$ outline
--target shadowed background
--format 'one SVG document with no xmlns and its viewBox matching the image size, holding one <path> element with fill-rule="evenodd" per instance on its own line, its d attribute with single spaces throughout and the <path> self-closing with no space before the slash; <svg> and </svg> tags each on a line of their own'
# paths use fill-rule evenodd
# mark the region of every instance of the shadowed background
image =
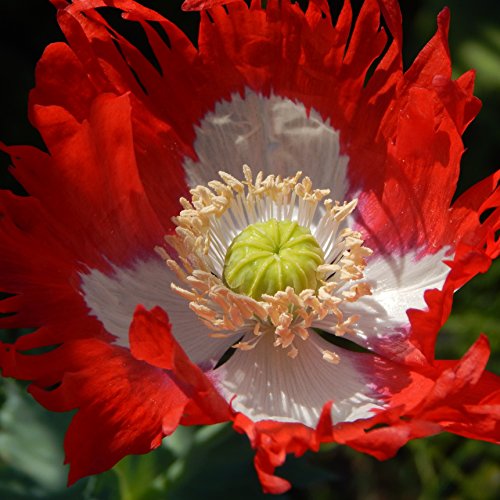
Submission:
<svg viewBox="0 0 500 500">
<path fill-rule="evenodd" d="M 0 378 L 0 499 L 123 499 L 128 500 L 214 498 L 254 499 L 262 496 L 252 464 L 253 455 L 245 437 L 236 434 L 225 425 L 202 428 L 181 428 L 156 451 L 142 457 L 127 457 L 108 473 L 80 481 L 70 489 L 65 488 L 67 469 L 63 465 L 63 435 L 71 415 L 47 413 L 26 394 L 26 385 Z M 496 499 L 500 491 L 500 448 L 492 444 L 473 441 L 450 435 L 441 435 L 409 443 L 393 460 L 382 462 L 344 447 L 328 444 L 317 454 L 306 454 L 301 460 L 290 457 L 279 473 L 293 481 L 294 489 L 278 498 L 321 500 L 335 498 L 372 499 Z M 466 147 L 459 186 L 461 191 L 496 170 L 500 162 L 500 3 L 494 0 L 461 1 L 447 0 L 452 12 L 450 46 L 456 77 L 471 67 L 477 70 L 476 94 L 483 102 L 483 111 L 463 136 Z M 55 10 L 48 0 L 0 0 L 0 140 L 8 144 L 31 144 L 42 146 L 39 136 L 27 121 L 27 96 L 34 83 L 34 67 L 48 43 L 63 40 L 55 19 Z M 493 353 L 488 369 L 500 374 L 500 328 L 498 318 L 500 299 L 496 293 L 500 279 L 500 266 L 497 262 L 486 275 L 480 276 L 458 292 L 453 312 L 439 339 L 438 358 L 455 358 L 462 355 L 482 331 L 489 335 Z M 446 5 L 445 0 L 416 0 L 403 3 L 406 68 L 435 30 L 437 13 Z M 143 0 L 144 4 L 157 10 L 176 23 L 195 41 L 197 31 L 198 13 L 181 13 L 179 0 Z M 24 193 L 7 171 L 8 157 L 0 153 L 0 187 Z M 0 340 L 12 341 L 19 332 L 0 330 Z M 352 1 L 358 9 L 361 1 Z M 337 10 L 342 3 L 334 2 Z"/>
</svg>

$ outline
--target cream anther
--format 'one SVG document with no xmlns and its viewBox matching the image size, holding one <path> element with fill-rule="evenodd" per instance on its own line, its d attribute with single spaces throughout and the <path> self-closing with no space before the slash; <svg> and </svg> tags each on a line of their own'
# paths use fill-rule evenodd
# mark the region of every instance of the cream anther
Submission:
<svg viewBox="0 0 500 500">
<path fill-rule="evenodd" d="M 340 336 L 350 333 L 359 317 L 354 316 L 344 317 L 340 307 L 343 302 L 353 302 L 371 293 L 369 285 L 362 281 L 367 258 L 373 252 L 364 246 L 361 234 L 347 227 L 346 220 L 355 209 L 358 200 L 341 203 L 324 198 L 330 193 L 325 189 L 314 189 L 308 176 L 301 180 L 301 173 L 285 178 L 272 175 L 265 177 L 260 171 L 254 179 L 249 166 L 243 166 L 244 181 L 239 180 L 227 173 L 220 172 L 221 181 L 215 180 L 191 190 L 192 200 L 180 199 L 183 209 L 174 220 L 177 226 L 175 235 L 165 237 L 167 245 L 175 251 L 171 257 L 164 248 L 157 248 L 158 252 L 178 277 L 179 283 L 171 285 L 174 291 L 189 302 L 190 307 L 207 327 L 213 331 L 211 338 L 225 338 L 236 334 L 242 339 L 232 347 L 244 350 L 253 349 L 263 336 L 272 335 L 274 347 L 287 350 L 287 355 L 293 358 L 300 354 L 298 342 L 306 342 L 310 334 L 309 329 L 329 315 L 334 325 L 328 332 Z M 316 289 L 295 290 L 290 286 L 271 295 L 264 294 L 258 299 L 232 291 L 225 285 L 222 274 L 226 255 L 234 238 L 250 225 L 273 220 L 281 221 L 289 220 L 309 229 L 323 252 L 325 263 L 318 266 L 318 285 Z M 337 353 L 325 350 L 320 353 L 325 361 L 336 364 L 341 360 Z"/>
</svg>

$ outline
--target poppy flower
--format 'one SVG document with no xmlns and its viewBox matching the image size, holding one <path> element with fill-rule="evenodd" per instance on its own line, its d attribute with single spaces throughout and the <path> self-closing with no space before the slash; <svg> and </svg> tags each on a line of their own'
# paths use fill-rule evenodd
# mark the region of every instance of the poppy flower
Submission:
<svg viewBox="0 0 500 500">
<path fill-rule="evenodd" d="M 0 287 L 10 296 L 0 303 L 1 327 L 35 329 L 12 344 L 1 344 L 0 359 L 3 375 L 31 381 L 30 394 L 50 411 L 77 410 L 64 440 L 70 481 L 106 470 L 127 454 L 149 452 L 178 426 L 232 421 L 236 431 L 246 433 L 256 451 L 255 466 L 265 492 L 281 493 L 291 485 L 273 474 L 288 453 L 300 455 L 324 442 L 339 442 L 382 459 L 390 457 L 410 439 L 445 431 L 498 443 L 500 379 L 484 370 L 489 354 L 488 342 L 482 335 L 461 360 L 434 360 L 435 336 L 450 313 L 453 292 L 477 274 L 485 272 L 499 252 L 498 172 L 452 201 L 464 147 L 460 136 L 479 110 L 480 102 L 472 95 L 474 75 L 471 71 L 453 81 L 447 43 L 449 11 L 440 13 L 437 32 L 406 72 L 401 65 L 401 17 L 395 0 L 366 0 L 355 21 L 348 1 L 334 22 L 325 3 L 313 0 L 305 11 L 287 0 L 262 2 L 187 2 L 187 8 L 202 8 L 197 48 L 174 24 L 132 0 L 52 0 L 67 42 L 49 45 L 36 69 L 36 86 L 30 96 L 30 118 L 43 138 L 47 152 L 28 146 L 3 146 L 14 162 L 13 174 L 30 196 L 0 193 Z M 139 49 L 122 35 L 109 10 L 141 28 L 145 43 Z"/>
</svg>

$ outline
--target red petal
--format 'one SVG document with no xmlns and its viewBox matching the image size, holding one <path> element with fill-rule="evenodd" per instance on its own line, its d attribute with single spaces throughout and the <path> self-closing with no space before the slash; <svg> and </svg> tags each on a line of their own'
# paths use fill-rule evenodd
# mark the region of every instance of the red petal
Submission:
<svg viewBox="0 0 500 500">
<path fill-rule="evenodd" d="M 257 450 L 254 462 L 255 467 L 265 493 L 281 494 L 292 487 L 289 482 L 274 475 L 275 468 L 283 464 L 287 453 L 293 453 L 298 457 L 310 449 L 317 451 L 324 437 L 331 432 L 331 421 L 330 417 L 331 403 L 326 403 L 316 430 L 311 429 L 300 424 L 295 424 L 271 421 L 253 422 L 242 414 L 237 414 L 234 420 L 234 427 L 236 431 L 247 434 L 251 442 L 253 448 Z"/>
<path fill-rule="evenodd" d="M 189 11 L 193 11 L 204 10 L 209 9 L 215 6 L 227 4 L 237 0 L 185 0 L 182 5 L 182 10 Z"/>
<path fill-rule="evenodd" d="M 30 109 L 37 105 L 46 106 L 54 105 L 64 108 L 80 122 L 89 116 L 91 104 L 97 94 L 97 90 L 82 65 L 73 52 L 65 43 L 54 43 L 46 48 L 36 68 L 36 88 L 30 93 Z M 61 81 L 65 81 L 65 85 L 61 85 Z"/>
<path fill-rule="evenodd" d="M 231 417 L 226 403 L 217 395 L 208 377 L 192 364 L 172 337 L 166 316 L 160 311 L 138 311 L 131 333 L 133 353 L 108 345 L 109 337 L 88 313 L 79 294 L 78 272 L 87 264 L 105 268 L 107 261 L 128 262 L 160 240 L 170 216 L 178 211 L 177 197 L 185 192 L 181 168 L 182 156 L 193 155 L 194 126 L 216 102 L 248 87 L 266 95 L 272 92 L 313 106 L 341 132 L 342 152 L 350 156 L 351 193 L 362 191 L 359 214 L 369 245 L 381 252 L 402 252 L 417 247 L 429 252 L 448 244 L 454 252 L 450 275 L 442 291 L 430 291 L 425 295 L 430 311 L 411 311 L 412 339 L 433 364 L 425 367 L 407 392 L 393 395 L 393 408 L 366 420 L 332 427 L 326 405 L 316 431 L 295 423 L 253 422 L 239 414 L 234 427 L 247 433 L 257 450 L 256 467 L 266 490 L 279 494 L 289 487 L 287 482 L 274 476 L 274 468 L 284 462 L 286 452 L 300 454 L 324 440 L 337 440 L 382 458 L 392 455 L 406 440 L 445 429 L 467 436 L 498 442 L 500 393 L 498 378 L 483 371 L 489 349 L 482 338 L 460 362 L 434 362 L 434 337 L 450 311 L 452 292 L 478 272 L 484 272 L 500 250 L 500 243 L 495 235 L 500 226 L 498 174 L 469 191 L 449 210 L 463 147 L 460 136 L 480 107 L 472 92 L 472 73 L 452 82 L 447 37 L 449 17 L 447 11 L 440 14 L 438 32 L 405 75 L 402 71 L 400 14 L 395 0 L 367 0 L 354 27 L 348 1 L 333 28 L 324 1 L 311 2 L 306 14 L 286 1 L 269 0 L 264 11 L 256 0 L 249 9 L 241 1 L 202 15 L 199 53 L 177 28 L 157 14 L 130 0 L 51 1 L 59 8 L 59 20 L 72 49 L 60 43 L 48 48 L 37 71 L 37 88 L 31 96 L 32 116 L 46 142 L 51 155 L 29 148 L 10 148 L 20 179 L 36 199 L 22 200 L 3 195 L 0 234 L 2 287 L 18 295 L 2 303 L 2 311 L 20 313 L 2 320 L 3 326 L 45 326 L 12 346 L 1 345 L 0 360 L 4 374 L 37 381 L 30 390 L 46 407 L 60 411 L 79 408 L 66 439 L 68 459 L 72 464 L 70 480 L 106 469 L 125 454 L 148 451 L 180 422 L 218 421 Z M 157 70 L 140 51 L 109 26 L 96 7 L 120 8 L 124 18 L 137 21 L 144 31 L 161 70 Z M 47 354 L 32 356 L 24 350 L 82 337 L 96 337 L 91 340 L 68 341 Z M 167 186 L 156 182 L 157 167 L 168 163 L 175 181 Z M 385 47 L 385 33 L 379 22 L 380 9 L 395 40 Z M 171 41 L 168 48 L 147 21 L 158 22 Z M 58 93 L 58 85 L 68 72 L 73 81 Z M 223 2 L 197 2 L 202 9 Z M 367 81 L 373 61 L 380 57 Z M 488 208 L 493 211 L 480 223 Z"/>
<path fill-rule="evenodd" d="M 165 370 L 186 395 L 190 402 L 183 417 L 183 423 L 215 423 L 231 419 L 231 412 L 228 404 L 218 393 L 210 381 L 200 369 L 192 363 L 172 335 L 167 315 L 158 307 L 149 312 L 139 306 L 134 316 L 130 332 L 130 342 L 132 355 L 137 359 L 145 361 L 151 365 Z"/>
<path fill-rule="evenodd" d="M 192 63 L 197 53 L 186 36 L 172 23 L 157 13 L 135 2 L 128 0 L 94 0 L 90 2 L 77 2 L 60 6 L 58 21 L 64 34 L 85 72 L 91 76 L 93 86 L 100 92 L 110 92 L 118 95 L 130 92 L 154 115 L 173 126 L 186 143 L 191 143 L 193 139 L 193 125 L 200 116 L 199 101 L 200 94 L 196 82 L 200 69 Z M 143 54 L 108 23 L 96 8 L 118 8 L 122 13 L 122 17 L 139 23 L 147 38 L 161 71 L 157 70 Z M 162 33 L 169 41 L 168 47 L 152 26 L 151 21 L 156 23 Z M 204 79 L 209 77 L 202 74 Z"/>
<path fill-rule="evenodd" d="M 412 328 L 410 340 L 419 350 L 425 354 L 428 360 L 434 359 L 435 342 L 438 333 L 450 315 L 454 292 L 479 273 L 487 272 L 491 264 L 491 259 L 484 250 L 484 241 L 479 240 L 473 245 L 468 245 L 464 242 L 458 246 L 454 260 L 448 263 L 451 269 L 442 290 L 435 289 L 426 291 L 424 296 L 428 307 L 427 311 L 408 309 L 408 315 Z M 498 251 L 499 243 L 495 242 L 492 246 Z"/>
<path fill-rule="evenodd" d="M 422 50 L 408 71 L 405 76 L 407 81 L 425 88 L 431 86 L 436 75 L 441 75 L 448 78 L 451 78 L 451 63 L 448 42 L 448 35 L 450 19 L 450 13 L 447 7 L 438 16 L 438 31 Z"/>
<path fill-rule="evenodd" d="M 16 295 L 0 303 L 0 311 L 4 313 L 14 313 L 1 318 L 0 325 L 4 328 L 34 328 L 42 325 L 46 328 L 39 332 L 22 336 L 15 345 L 20 351 L 61 343 L 63 339 L 90 336 L 109 338 L 95 319 L 88 316 L 88 311 L 78 291 L 79 278 L 77 273 L 83 269 L 82 263 L 75 263 L 75 256 L 68 246 L 68 234 L 64 235 L 57 223 L 52 221 L 40 203 L 35 198 L 17 197 L 4 191 L 0 196 L 0 211 L 3 217 L 0 226 L 0 243 L 2 250 L 0 257 L 1 288 Z"/>
<path fill-rule="evenodd" d="M 33 364 L 53 362 L 52 371 L 59 368 L 63 375 L 60 384 L 55 389 L 32 385 L 30 391 L 38 401 L 50 410 L 59 411 L 78 410 L 68 430 L 65 441 L 66 460 L 70 465 L 69 484 L 87 475 L 99 473 L 111 468 L 115 463 L 128 454 L 146 453 L 160 444 L 162 437 L 172 432 L 178 424 L 188 400 L 163 371 L 134 359 L 126 349 L 95 340 L 68 342 L 52 353 L 31 360 Z"/>
<path fill-rule="evenodd" d="M 490 353 L 487 339 L 482 335 L 461 360 L 457 361 L 436 362 L 442 371 L 437 379 L 435 388 L 423 402 L 413 411 L 421 418 L 434 421 L 440 424 L 445 430 L 471 438 L 500 443 L 500 377 L 490 373 L 483 371 Z"/>
<path fill-rule="evenodd" d="M 105 256 L 116 264 L 136 257 L 139 249 L 151 249 L 162 240 L 165 230 L 159 222 L 147 199 L 137 172 L 131 122 L 131 110 L 129 96 L 116 98 L 108 95 L 102 95 L 93 102 L 89 119 L 80 124 L 64 109 L 57 107 L 36 108 L 34 112 L 35 121 L 50 151 L 50 157 L 32 148 L 18 147 L 7 148 L 15 160 L 14 174 L 27 190 L 42 203 L 49 216 L 66 232 L 66 243 L 76 258 L 93 267 L 101 265 Z M 175 194 L 167 202 L 172 214 L 178 210 Z"/>
</svg>

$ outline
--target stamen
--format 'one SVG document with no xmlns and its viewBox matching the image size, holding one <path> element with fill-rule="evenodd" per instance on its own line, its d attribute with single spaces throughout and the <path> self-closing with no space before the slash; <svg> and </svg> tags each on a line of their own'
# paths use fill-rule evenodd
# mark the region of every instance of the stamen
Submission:
<svg viewBox="0 0 500 500">
<path fill-rule="evenodd" d="M 329 363 L 334 364 L 339 364 L 340 360 L 340 356 L 338 354 L 328 350 L 323 350 L 322 354 L 323 359 Z"/>
<path fill-rule="evenodd" d="M 306 342 L 310 335 L 309 328 L 329 317 L 332 325 L 329 332 L 339 336 L 351 333 L 359 318 L 355 316 L 345 317 L 340 308 L 343 302 L 355 302 L 361 297 L 371 294 L 369 284 L 361 281 L 368 256 L 372 253 L 363 243 L 361 234 L 346 227 L 346 219 L 355 209 L 357 200 L 341 203 L 324 198 L 330 193 L 325 189 L 313 189 L 311 180 L 298 172 L 294 177 L 266 176 L 259 172 L 254 181 L 251 169 L 246 164 L 243 168 L 244 181 L 240 181 L 228 173 L 220 172 L 221 181 L 215 180 L 191 190 L 192 200 L 180 199 L 183 209 L 174 220 L 177 226 L 175 235 L 164 237 L 172 253 L 162 247 L 157 250 L 177 276 L 179 283 L 171 285 L 174 291 L 189 302 L 190 307 L 212 332 L 210 338 L 228 338 L 238 335 L 243 338 L 232 347 L 243 350 L 253 349 L 264 335 L 274 335 L 273 347 L 285 349 L 292 359 L 300 353 L 296 342 Z M 309 228 L 296 236 L 299 241 L 314 241 L 321 254 L 321 261 L 315 261 L 314 281 L 308 278 L 304 289 L 291 287 L 292 282 L 277 280 L 285 290 L 272 288 L 252 293 L 248 286 L 228 288 L 225 282 L 232 283 L 224 269 L 228 256 L 237 248 L 254 243 L 248 241 L 242 243 L 237 237 L 253 224 L 258 232 L 264 227 L 279 226 L 278 234 L 285 237 L 283 248 L 287 246 L 287 239 L 297 227 Z M 298 257 L 311 258 L 311 250 L 306 247 L 300 249 L 290 263 L 290 267 L 297 266 L 297 272 L 303 273 Z M 325 361 L 335 364 L 340 363 L 340 356 L 334 352 L 322 349 L 321 354 Z M 236 266 L 244 267 L 243 257 L 238 254 L 234 261 Z"/>
</svg>

